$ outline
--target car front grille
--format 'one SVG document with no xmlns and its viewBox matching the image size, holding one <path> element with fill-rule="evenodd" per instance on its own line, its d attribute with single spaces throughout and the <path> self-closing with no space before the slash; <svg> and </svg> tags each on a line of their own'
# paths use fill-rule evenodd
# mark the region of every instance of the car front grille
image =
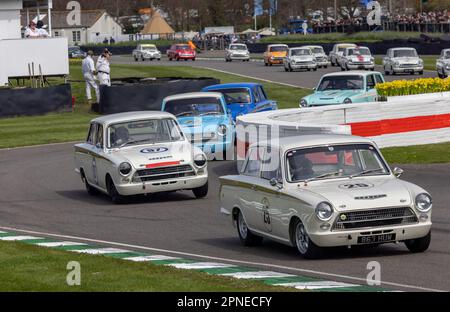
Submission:
<svg viewBox="0 0 450 312">
<path fill-rule="evenodd" d="M 396 225 L 413 224 L 418 222 L 417 217 L 410 207 L 398 207 L 396 208 L 389 208 L 377 209 L 340 213 L 336 221 L 333 226 L 333 230 L 338 231 L 343 230 L 364 228 L 371 227 L 380 227 Z"/>
<path fill-rule="evenodd" d="M 191 165 L 182 165 L 178 166 L 167 167 L 148 169 L 138 170 L 134 176 L 133 181 L 136 182 L 141 182 L 161 180 L 181 178 L 185 177 L 194 176 L 195 172 Z"/>
<path fill-rule="evenodd" d="M 419 66 L 416 64 L 401 64 L 400 67 L 403 68 L 407 68 Z"/>
<path fill-rule="evenodd" d="M 320 62 L 324 62 L 329 60 L 325 57 L 317 57 L 316 60 Z"/>
</svg>

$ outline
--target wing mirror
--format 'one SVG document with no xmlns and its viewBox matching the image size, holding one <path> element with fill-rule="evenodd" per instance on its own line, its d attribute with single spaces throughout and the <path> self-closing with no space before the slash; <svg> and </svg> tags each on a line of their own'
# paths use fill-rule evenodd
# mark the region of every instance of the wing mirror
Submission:
<svg viewBox="0 0 450 312">
<path fill-rule="evenodd" d="M 271 186 L 276 187 L 280 190 L 283 188 L 281 183 L 275 178 L 272 178 L 269 183 L 270 183 Z"/>
<path fill-rule="evenodd" d="M 404 171 L 403 169 L 396 167 L 393 169 L 393 173 L 395 177 L 399 178 L 403 175 Z"/>
<path fill-rule="evenodd" d="M 98 149 L 102 149 L 102 144 L 100 143 L 98 143 L 94 146 Z"/>
</svg>

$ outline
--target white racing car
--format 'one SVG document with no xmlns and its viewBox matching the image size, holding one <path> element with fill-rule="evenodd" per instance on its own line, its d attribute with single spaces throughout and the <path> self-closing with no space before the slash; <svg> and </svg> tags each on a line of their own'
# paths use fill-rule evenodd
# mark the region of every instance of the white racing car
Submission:
<svg viewBox="0 0 450 312">
<path fill-rule="evenodd" d="M 399 73 L 410 73 L 412 76 L 416 73 L 423 76 L 424 68 L 424 64 L 423 60 L 419 57 L 415 48 L 392 48 L 388 50 L 386 55 L 383 59 L 383 64 L 384 70 L 386 75 L 395 75 Z"/>
<path fill-rule="evenodd" d="M 249 52 L 246 44 L 240 44 L 234 43 L 229 45 L 228 49 L 225 50 L 225 58 L 226 62 L 230 62 L 234 60 L 249 61 L 250 61 L 250 52 Z"/>
<path fill-rule="evenodd" d="M 175 117 L 170 113 L 146 111 L 109 115 L 92 120 L 86 142 L 75 145 L 75 169 L 79 174 L 89 194 L 94 195 L 100 192 L 108 194 L 114 203 L 123 203 L 128 195 L 146 194 L 182 190 L 192 190 L 197 198 L 205 197 L 208 192 L 208 183 L 207 160 L 206 155 L 199 149 L 192 146 L 182 133 Z"/>
<path fill-rule="evenodd" d="M 323 47 L 321 46 L 311 45 L 313 46 L 303 46 L 303 48 L 310 48 L 314 56 L 318 67 L 321 68 L 319 67 L 327 68 L 330 63 L 328 59 L 328 57 L 324 51 Z"/>
<path fill-rule="evenodd" d="M 320 256 L 324 247 L 364 245 L 375 245 L 386 243 L 404 242 L 411 252 L 423 252 L 429 247 L 431 236 L 431 221 L 432 199 L 428 192 L 418 186 L 398 179 L 403 171 L 397 167 L 391 171 L 377 147 L 368 139 L 353 136 L 335 135 L 309 135 L 283 138 L 273 142 L 260 142 L 251 146 L 240 175 L 221 177 L 220 210 L 236 225 L 239 236 L 244 245 L 253 245 L 261 243 L 264 237 L 288 245 L 295 246 L 301 255 L 307 258 L 316 258 Z"/>
<path fill-rule="evenodd" d="M 439 77 L 442 78 L 447 78 L 450 74 L 450 49 L 445 49 L 443 50 L 442 50 L 439 58 L 437 59 L 436 64 L 436 69 Z"/>
<path fill-rule="evenodd" d="M 375 66 L 375 60 L 371 53 L 370 48 L 364 47 L 359 46 L 357 47 L 353 47 L 345 49 L 342 57 L 340 63 L 342 71 L 355 70 L 361 69 L 368 70 L 374 70 Z"/>
<path fill-rule="evenodd" d="M 283 64 L 286 72 L 296 70 L 300 70 L 302 69 L 310 71 L 312 70 L 317 71 L 317 65 L 315 57 L 312 52 L 311 48 L 305 48 L 301 47 L 299 48 L 290 48 L 287 54 L 287 57 L 283 60 Z"/>
</svg>

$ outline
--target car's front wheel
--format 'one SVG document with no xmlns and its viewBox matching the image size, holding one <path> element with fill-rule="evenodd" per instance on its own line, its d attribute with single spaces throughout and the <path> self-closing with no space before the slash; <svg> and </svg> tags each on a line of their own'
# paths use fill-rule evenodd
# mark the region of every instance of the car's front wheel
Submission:
<svg viewBox="0 0 450 312">
<path fill-rule="evenodd" d="M 90 185 L 83 171 L 81 171 L 81 173 L 82 181 L 84 182 L 86 191 L 89 195 L 94 196 L 99 194 L 99 191 L 95 188 Z"/>
<path fill-rule="evenodd" d="M 206 184 L 200 187 L 196 188 L 192 190 L 196 198 L 202 198 L 206 197 L 208 193 L 208 187 L 209 189 L 208 182 Z"/>
<path fill-rule="evenodd" d="M 421 238 L 410 240 L 405 241 L 406 246 L 411 252 L 416 253 L 420 253 L 426 251 L 429 247 L 431 240 L 431 230 L 426 236 Z"/>
<path fill-rule="evenodd" d="M 263 240 L 263 238 L 259 236 L 252 233 L 248 228 L 242 213 L 243 212 L 239 211 L 236 220 L 236 224 L 239 237 L 241 241 L 244 246 L 256 246 L 261 244 Z"/>
<path fill-rule="evenodd" d="M 112 179 L 108 176 L 106 181 L 107 191 L 111 199 L 114 204 L 123 204 L 125 201 L 125 197 L 119 194 Z"/>
<path fill-rule="evenodd" d="M 294 226 L 294 241 L 298 251 L 304 258 L 309 259 L 315 259 L 321 256 L 322 249 L 316 245 L 311 241 L 304 225 L 300 220 L 297 220 Z"/>
</svg>

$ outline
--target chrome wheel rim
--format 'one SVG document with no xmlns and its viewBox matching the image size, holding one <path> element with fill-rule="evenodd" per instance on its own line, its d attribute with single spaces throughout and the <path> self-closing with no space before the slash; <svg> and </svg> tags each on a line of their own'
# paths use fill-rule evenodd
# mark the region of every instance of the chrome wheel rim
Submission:
<svg viewBox="0 0 450 312">
<path fill-rule="evenodd" d="M 300 222 L 297 226 L 296 231 L 296 243 L 297 247 L 301 254 L 305 254 L 307 252 L 309 245 L 309 238 L 305 228 L 303 224 L 301 223 Z"/>
<path fill-rule="evenodd" d="M 245 239 L 247 238 L 248 230 L 247 226 L 243 217 L 242 213 L 239 213 L 238 220 L 238 224 L 239 232 L 242 238 Z"/>
</svg>

